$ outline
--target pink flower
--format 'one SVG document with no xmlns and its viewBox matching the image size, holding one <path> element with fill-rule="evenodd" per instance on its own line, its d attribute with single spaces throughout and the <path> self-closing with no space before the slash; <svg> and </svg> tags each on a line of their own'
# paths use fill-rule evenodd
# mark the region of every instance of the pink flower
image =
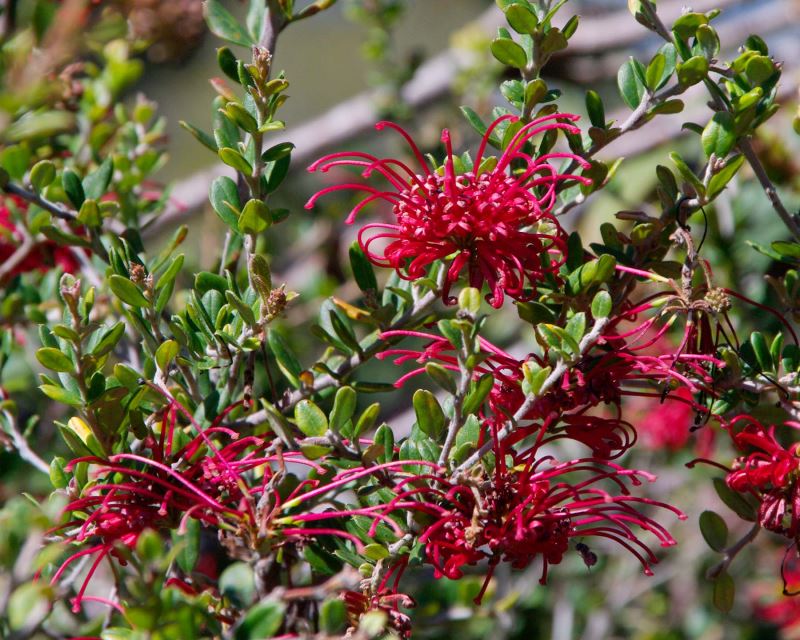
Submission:
<svg viewBox="0 0 800 640">
<path fill-rule="evenodd" d="M 550 131 L 581 132 L 572 123 L 579 117 L 569 114 L 552 114 L 523 125 L 497 160 L 483 157 L 492 132 L 503 122 L 518 122 L 515 116 L 502 116 L 491 124 L 483 137 L 471 169 L 457 176 L 449 132 L 444 130 L 441 138 L 446 147 L 447 156 L 442 170 L 432 169 L 408 134 L 394 123 L 382 122 L 375 126 L 380 130 L 387 126 L 396 130 L 405 138 L 420 166 L 417 171 L 396 159 L 380 159 L 367 153 L 349 152 L 331 154 L 312 164 L 309 171 L 325 171 L 340 165 L 361 167 L 364 179 L 376 171 L 390 184 L 388 191 L 359 183 L 339 184 L 322 189 L 309 200 L 306 207 L 310 209 L 321 195 L 340 190 L 362 191 L 368 194 L 348 215 L 346 223 L 353 223 L 358 212 L 373 201 L 384 200 L 392 206 L 393 222 L 368 224 L 359 231 L 359 243 L 370 260 L 376 265 L 395 269 L 402 279 L 414 280 L 425 276 L 427 267 L 437 260 L 446 260 L 443 300 L 452 303 L 449 291 L 464 270 L 470 286 L 480 288 L 486 283 L 490 291 L 486 299 L 495 307 L 501 307 L 505 294 L 517 300 L 530 300 L 542 279 L 555 274 L 566 258 L 566 234 L 552 214 L 559 183 L 572 180 L 587 184 L 591 181 L 581 176 L 560 173 L 550 162 L 557 159 L 568 159 L 585 168 L 589 166 L 586 161 L 570 153 L 547 153 L 537 156 L 531 150 L 532 138 Z M 377 243 L 386 243 L 381 250 L 374 248 Z"/>
</svg>

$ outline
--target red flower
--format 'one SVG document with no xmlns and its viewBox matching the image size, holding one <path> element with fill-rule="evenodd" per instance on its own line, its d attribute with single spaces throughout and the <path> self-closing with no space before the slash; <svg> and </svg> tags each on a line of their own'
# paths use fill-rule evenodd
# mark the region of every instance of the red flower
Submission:
<svg viewBox="0 0 800 640">
<path fill-rule="evenodd" d="M 15 266 L 9 271 L 8 276 L 12 277 L 19 274 L 37 270 L 45 272 L 57 265 L 66 273 L 75 273 L 79 268 L 79 262 L 69 248 L 60 246 L 53 241 L 47 240 L 32 244 L 29 250 Z M 12 220 L 12 212 L 8 202 L 14 207 L 23 211 L 27 209 L 27 203 L 16 196 L 6 196 L 8 201 L 0 203 L 0 265 L 9 258 L 17 251 L 20 241 L 16 226 Z"/>
<path fill-rule="evenodd" d="M 766 428 L 750 416 L 743 415 L 735 418 L 728 424 L 734 444 L 741 450 L 749 452 L 737 458 L 725 481 L 734 490 L 755 495 L 762 501 L 759 510 L 759 522 L 766 529 L 794 539 L 800 532 L 800 488 L 797 481 L 800 473 L 800 460 L 797 443 L 786 448 L 779 443 L 775 435 L 775 427 Z M 734 431 L 742 421 L 746 425 L 739 431 Z M 798 427 L 793 423 L 788 423 L 793 427 Z"/>
<path fill-rule="evenodd" d="M 628 470 L 614 464 L 593 459 L 578 459 L 559 464 L 546 457 L 519 470 L 510 470 L 499 464 L 492 479 L 469 486 L 462 484 L 449 485 L 445 480 L 446 493 L 438 491 L 420 509 L 430 513 L 438 509 L 437 519 L 418 538 L 426 544 L 426 556 L 434 567 L 436 576 L 457 579 L 462 575 L 462 568 L 488 558 L 490 569 L 485 589 L 494 567 L 503 560 L 515 568 L 526 568 L 540 555 L 543 563 L 541 583 L 545 584 L 549 565 L 560 563 L 569 548 L 570 538 L 595 536 L 612 540 L 630 551 L 642 564 L 646 574 L 651 575 L 651 565 L 659 561 L 648 546 L 638 538 L 633 526 L 652 533 L 664 547 L 676 543 L 663 527 L 637 510 L 638 505 L 651 505 L 668 509 L 685 518 L 678 510 L 666 504 L 630 495 L 624 479 L 637 486 L 644 479 L 654 481 L 654 476 L 641 471 Z M 605 481 L 618 492 L 611 493 L 602 487 Z"/>
<path fill-rule="evenodd" d="M 359 244 L 374 264 L 395 269 L 402 278 L 413 280 L 425 276 L 427 267 L 436 260 L 448 260 L 442 296 L 449 303 L 455 302 L 448 293 L 462 271 L 466 270 L 469 285 L 480 289 L 485 282 L 491 290 L 486 299 L 495 307 L 501 307 L 505 294 L 517 300 L 531 300 L 539 283 L 549 274 L 554 274 L 565 260 L 566 234 L 551 213 L 556 201 L 558 183 L 570 180 L 591 183 L 586 177 L 560 173 L 549 161 L 557 159 L 569 159 L 584 167 L 590 166 L 585 160 L 568 153 L 547 153 L 537 156 L 528 152 L 531 140 L 538 135 L 552 131 L 581 132 L 571 123 L 579 118 L 570 114 L 552 114 L 523 125 L 497 160 L 483 157 L 492 132 L 502 123 L 517 122 L 516 116 L 502 116 L 491 124 L 484 135 L 471 169 L 457 176 L 449 132 L 444 130 L 441 138 L 448 151 L 443 170 L 431 169 L 418 148 L 406 132 L 394 123 L 382 122 L 375 126 L 380 130 L 387 126 L 396 130 L 406 139 L 420 166 L 419 173 L 397 159 L 380 159 L 367 153 L 349 152 L 330 154 L 310 166 L 309 171 L 325 171 L 340 165 L 363 167 L 362 177 L 367 178 L 376 170 L 392 185 L 388 191 L 363 184 L 340 184 L 322 189 L 309 200 L 306 207 L 311 208 L 320 196 L 338 190 L 357 190 L 370 194 L 352 209 L 345 222 L 353 223 L 358 212 L 372 201 L 383 200 L 391 204 L 395 222 L 368 224 L 359 231 Z M 389 241 L 382 249 L 373 249 L 374 243 Z"/>
</svg>

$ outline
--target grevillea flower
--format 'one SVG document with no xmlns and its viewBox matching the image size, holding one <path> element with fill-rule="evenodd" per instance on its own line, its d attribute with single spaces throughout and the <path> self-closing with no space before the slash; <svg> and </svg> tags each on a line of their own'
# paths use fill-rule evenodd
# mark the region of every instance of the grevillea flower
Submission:
<svg viewBox="0 0 800 640">
<path fill-rule="evenodd" d="M 11 276 L 33 271 L 47 271 L 54 266 L 59 266 L 65 273 L 75 273 L 79 267 L 79 263 L 69 248 L 60 246 L 51 240 L 46 241 L 33 243 L 28 251 L 7 274 Z M 7 195 L 5 201 L 0 202 L 0 265 L 16 252 L 21 242 L 16 226 L 12 219 L 11 206 L 23 211 L 27 209 L 27 202 L 13 195 Z"/>
<path fill-rule="evenodd" d="M 656 479 L 644 471 L 627 470 L 617 465 L 589 458 L 557 463 L 547 456 L 532 464 L 516 465 L 512 470 L 499 463 L 492 479 L 468 485 L 438 481 L 442 488 L 432 492 L 428 507 L 439 511 L 436 520 L 426 528 L 419 538 L 426 546 L 426 558 L 434 566 L 436 577 L 460 578 L 463 567 L 488 559 L 489 572 L 478 600 L 482 597 L 495 565 L 505 561 L 515 568 L 526 568 L 539 556 L 543 564 L 540 582 L 545 584 L 549 565 L 560 563 L 569 548 L 571 538 L 607 538 L 629 550 L 641 563 L 648 575 L 652 574 L 651 565 L 659 561 L 651 550 L 638 536 L 634 528 L 649 532 L 664 546 L 674 545 L 675 541 L 663 526 L 636 509 L 645 505 L 665 508 L 684 518 L 680 511 L 665 503 L 630 495 L 626 481 L 634 485 Z"/>
<path fill-rule="evenodd" d="M 447 152 L 443 168 L 431 167 L 409 135 L 397 125 L 387 122 L 377 123 L 376 129 L 393 128 L 404 137 L 419 164 L 415 170 L 395 158 L 381 159 L 362 152 L 345 152 L 328 155 L 311 165 L 309 171 L 325 171 L 343 165 L 359 167 L 365 179 L 377 172 L 390 184 L 386 190 L 360 183 L 339 184 L 322 189 L 309 200 L 306 207 L 310 209 L 321 195 L 340 190 L 362 191 L 368 195 L 347 215 L 346 223 L 353 223 L 358 212 L 373 201 L 382 200 L 390 203 L 394 220 L 389 223 L 371 223 L 359 230 L 359 242 L 366 255 L 376 265 L 395 269 L 400 277 L 411 281 L 425 276 L 427 267 L 439 259 L 447 262 L 442 296 L 446 302 L 455 302 L 448 292 L 464 270 L 469 285 L 480 289 L 486 282 L 490 292 L 486 299 L 495 307 L 501 307 L 505 294 L 517 300 L 530 300 L 539 284 L 548 274 L 555 274 L 566 258 L 566 234 L 552 214 L 559 184 L 569 180 L 589 184 L 590 180 L 581 176 L 561 173 L 551 162 L 555 160 L 569 160 L 586 169 L 590 164 L 574 154 L 553 152 L 539 155 L 530 152 L 532 140 L 539 135 L 560 130 L 576 134 L 581 132 L 573 123 L 579 116 L 558 113 L 541 117 L 521 126 L 498 159 L 483 157 L 495 128 L 517 122 L 516 116 L 506 115 L 494 120 L 484 135 L 471 168 L 457 175 L 449 131 L 443 130 L 441 138 Z"/>
<path fill-rule="evenodd" d="M 750 416 L 743 415 L 735 417 L 728 425 L 733 442 L 745 454 L 737 458 L 725 481 L 733 490 L 754 495 L 760 500 L 759 521 L 764 528 L 795 539 L 800 531 L 800 488 L 797 483 L 800 472 L 800 457 L 797 443 L 785 447 L 776 439 L 775 426 L 767 428 Z M 800 428 L 798 423 L 786 423 L 795 429 Z"/>
</svg>

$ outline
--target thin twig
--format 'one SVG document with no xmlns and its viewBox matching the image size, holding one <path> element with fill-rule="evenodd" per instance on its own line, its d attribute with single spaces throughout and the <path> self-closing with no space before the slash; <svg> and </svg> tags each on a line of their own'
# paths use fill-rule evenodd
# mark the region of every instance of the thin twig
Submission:
<svg viewBox="0 0 800 640">
<path fill-rule="evenodd" d="M 43 473 L 49 475 L 50 469 L 49 465 L 37 454 L 31 449 L 27 440 L 18 428 L 16 417 L 9 412 L 4 410 L 3 413 L 6 418 L 6 422 L 8 430 L 7 432 L 11 437 L 13 446 L 21 458 Z"/>
</svg>

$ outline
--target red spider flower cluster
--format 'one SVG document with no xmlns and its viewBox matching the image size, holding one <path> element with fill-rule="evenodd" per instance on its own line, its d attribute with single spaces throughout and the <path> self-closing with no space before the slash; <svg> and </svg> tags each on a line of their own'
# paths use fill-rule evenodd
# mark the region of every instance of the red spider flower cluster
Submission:
<svg viewBox="0 0 800 640">
<path fill-rule="evenodd" d="M 584 168 L 590 166 L 584 159 L 569 153 L 531 153 L 531 141 L 544 133 L 557 131 L 581 133 L 572 123 L 578 116 L 558 113 L 538 118 L 520 127 L 498 158 L 483 158 L 487 145 L 498 126 L 518 121 L 515 116 L 505 115 L 494 121 L 483 136 L 471 169 L 457 175 L 449 131 L 443 131 L 441 139 L 446 148 L 447 155 L 442 169 L 431 168 L 410 136 L 396 124 L 385 122 L 376 125 L 378 129 L 389 127 L 398 131 L 408 143 L 420 166 L 416 171 L 397 159 L 380 159 L 367 153 L 349 152 L 331 154 L 312 164 L 309 170 L 325 171 L 343 165 L 359 167 L 366 179 L 376 171 L 389 182 L 390 190 L 383 190 L 361 183 L 338 184 L 322 189 L 309 200 L 306 207 L 310 209 L 321 195 L 340 190 L 356 190 L 368 194 L 348 215 L 346 222 L 353 223 L 358 212 L 373 201 L 384 200 L 392 206 L 393 222 L 368 224 L 359 231 L 360 246 L 374 264 L 394 269 L 402 278 L 413 280 L 423 277 L 429 265 L 438 259 L 447 261 L 442 297 L 448 302 L 455 302 L 448 292 L 464 270 L 469 285 L 479 289 L 486 283 L 490 291 L 486 299 L 495 307 L 501 307 L 505 294 L 517 300 L 529 300 L 547 274 L 555 274 L 566 258 L 566 234 L 552 214 L 559 184 L 568 181 L 591 183 L 586 177 L 559 172 L 551 162 L 555 160 L 569 160 Z"/>
<path fill-rule="evenodd" d="M 797 480 L 800 475 L 800 454 L 796 443 L 785 448 L 777 439 L 775 426 L 767 428 L 750 416 L 742 415 L 730 420 L 728 427 L 733 442 L 743 453 L 735 462 L 726 479 L 728 486 L 738 492 L 751 494 L 760 500 L 759 522 L 766 529 L 793 539 L 800 533 L 800 487 Z M 792 429 L 800 428 L 797 423 L 787 423 Z"/>
<path fill-rule="evenodd" d="M 418 509 L 436 515 L 436 521 L 424 530 L 419 540 L 426 544 L 426 554 L 438 577 L 460 578 L 464 567 L 488 559 L 489 571 L 478 601 L 482 598 L 495 566 L 501 562 L 507 562 L 514 568 L 523 569 L 540 557 L 542 561 L 541 583 L 545 584 L 549 565 L 561 562 L 573 538 L 607 538 L 626 548 L 640 561 L 648 575 L 657 558 L 646 544 L 640 540 L 634 528 L 650 532 L 666 547 L 676 543 L 664 527 L 635 508 L 647 505 L 665 508 L 684 518 L 680 511 L 664 503 L 630 495 L 625 481 L 637 486 L 644 479 L 652 481 L 655 477 L 645 472 L 625 469 L 612 463 L 588 458 L 559 463 L 543 455 L 535 463 L 519 464 L 507 469 L 501 461 L 492 477 L 478 482 L 452 483 L 442 479 Z M 613 493 L 604 488 L 605 484 L 616 489 Z"/>
<path fill-rule="evenodd" d="M 12 276 L 33 271 L 47 272 L 55 265 L 67 273 L 73 273 L 78 270 L 79 264 L 76 258 L 69 248 L 62 247 L 49 240 L 32 243 L 28 249 L 10 269 L 7 276 Z M 22 211 L 27 210 L 27 203 L 15 195 L 7 195 L 5 201 L 0 202 L 0 264 L 4 263 L 18 251 L 23 241 L 12 219 L 12 208 Z"/>
</svg>

